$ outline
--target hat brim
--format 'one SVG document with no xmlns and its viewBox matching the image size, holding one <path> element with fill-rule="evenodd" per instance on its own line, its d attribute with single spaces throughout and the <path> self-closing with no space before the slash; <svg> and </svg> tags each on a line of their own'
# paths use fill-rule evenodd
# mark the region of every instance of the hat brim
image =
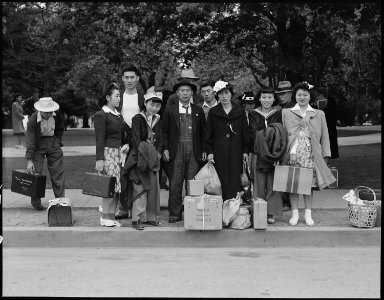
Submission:
<svg viewBox="0 0 384 300">
<path fill-rule="evenodd" d="M 35 102 L 34 104 L 34 108 L 39 111 L 42 112 L 52 112 L 58 110 L 60 108 L 58 102 L 57 104 L 54 100 L 53 103 L 54 103 L 53 107 L 48 108 L 44 107 L 41 107 L 39 104 L 39 102 Z"/>
<path fill-rule="evenodd" d="M 196 85 L 192 84 L 193 83 L 182 81 L 184 82 L 180 82 L 174 85 L 173 87 L 173 91 L 176 92 L 179 87 L 182 86 L 190 86 L 194 92 L 198 89 L 197 88 Z"/>
<path fill-rule="evenodd" d="M 292 92 L 292 90 L 290 89 L 286 89 L 288 90 L 275 91 L 276 94 L 288 92 Z"/>
<path fill-rule="evenodd" d="M 188 79 L 190 79 L 196 81 L 200 79 L 200 77 L 179 77 L 178 80 L 183 80 L 187 78 Z"/>
<path fill-rule="evenodd" d="M 146 102 L 151 101 L 157 103 L 162 103 L 162 99 L 158 97 L 152 97 L 144 101 Z"/>
</svg>

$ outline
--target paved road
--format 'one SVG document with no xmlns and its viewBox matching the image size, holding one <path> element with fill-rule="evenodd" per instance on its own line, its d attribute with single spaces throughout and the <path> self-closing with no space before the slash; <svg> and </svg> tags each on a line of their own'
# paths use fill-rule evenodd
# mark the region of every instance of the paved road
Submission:
<svg viewBox="0 0 384 300">
<path fill-rule="evenodd" d="M 233 297 L 272 298 L 276 297 L 301 298 L 310 297 L 333 298 L 380 298 L 380 247 L 296 248 L 284 248 L 260 248 L 256 249 L 242 248 L 81 248 L 3 248 L 3 296 L 118 297 Z"/>
</svg>

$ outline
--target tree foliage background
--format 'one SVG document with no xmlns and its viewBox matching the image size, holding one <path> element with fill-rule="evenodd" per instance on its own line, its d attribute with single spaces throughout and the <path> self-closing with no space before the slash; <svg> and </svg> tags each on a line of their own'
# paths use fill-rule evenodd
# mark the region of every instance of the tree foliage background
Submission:
<svg viewBox="0 0 384 300">
<path fill-rule="evenodd" d="M 215 80 L 222 78 L 234 84 L 236 96 L 249 89 L 256 93 L 261 85 L 277 86 L 280 80 L 289 80 L 293 84 L 305 80 L 317 87 L 325 87 L 336 100 L 340 108 L 339 118 L 342 123 L 352 126 L 357 113 L 370 113 L 377 123 L 381 121 L 381 2 L 323 3 L 232 3 L 138 2 L 2 2 L 2 40 L 3 50 L 2 79 L 2 104 L 3 126 L 9 125 L 11 103 L 16 92 L 20 92 L 29 97 L 35 87 L 41 90 L 40 96 L 53 96 L 60 104 L 64 113 L 86 118 L 98 108 L 95 104 L 102 95 L 104 87 L 111 81 L 121 83 L 121 70 L 126 65 L 132 63 L 142 71 L 143 82 L 140 87 L 144 90 L 154 84 L 170 89 L 176 81 L 181 68 L 192 65 L 198 76 Z"/>
</svg>

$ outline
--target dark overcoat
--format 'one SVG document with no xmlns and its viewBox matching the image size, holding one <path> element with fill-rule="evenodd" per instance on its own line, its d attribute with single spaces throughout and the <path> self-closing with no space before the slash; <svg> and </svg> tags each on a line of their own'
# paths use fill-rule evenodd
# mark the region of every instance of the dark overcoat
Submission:
<svg viewBox="0 0 384 300">
<path fill-rule="evenodd" d="M 224 111 L 223 106 L 219 104 L 209 110 L 208 115 L 206 130 L 207 155 L 214 154 L 215 167 L 221 183 L 223 200 L 225 200 L 236 197 L 237 193 L 241 191 L 241 185 L 240 176 L 242 172 L 243 153 L 249 153 L 250 147 L 249 130 L 245 110 L 240 106 L 232 102 L 232 109 L 228 114 Z"/>
</svg>

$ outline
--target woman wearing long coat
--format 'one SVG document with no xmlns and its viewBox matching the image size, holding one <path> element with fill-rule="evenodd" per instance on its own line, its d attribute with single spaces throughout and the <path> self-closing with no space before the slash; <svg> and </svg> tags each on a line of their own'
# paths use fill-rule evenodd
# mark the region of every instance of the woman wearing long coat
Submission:
<svg viewBox="0 0 384 300">
<path fill-rule="evenodd" d="M 13 135 L 17 136 L 18 138 L 18 144 L 14 147 L 23 149 L 24 147 L 22 144 L 22 138 L 25 134 L 25 130 L 23 124 L 24 115 L 23 114 L 23 109 L 21 105 L 22 101 L 22 94 L 18 93 L 19 94 L 16 94 L 12 104 L 12 119 Z"/>
<path fill-rule="evenodd" d="M 215 91 L 220 103 L 209 110 L 208 115 L 206 129 L 206 139 L 208 160 L 213 161 L 221 183 L 223 201 L 229 199 L 236 197 L 237 193 L 241 191 L 241 185 L 240 176 L 242 172 L 243 159 L 248 157 L 249 149 L 249 138 L 247 118 L 243 108 L 237 104 L 231 101 L 233 93 L 232 88 L 222 81 L 218 81 L 215 85 Z"/>
</svg>

